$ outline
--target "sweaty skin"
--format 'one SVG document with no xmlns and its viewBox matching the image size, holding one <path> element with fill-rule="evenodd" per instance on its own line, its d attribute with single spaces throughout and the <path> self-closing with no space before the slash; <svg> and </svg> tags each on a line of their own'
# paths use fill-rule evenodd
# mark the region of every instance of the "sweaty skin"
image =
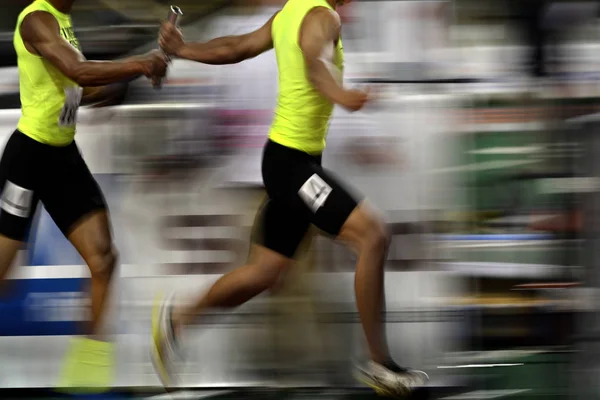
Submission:
<svg viewBox="0 0 600 400">
<path fill-rule="evenodd" d="M 339 40 L 341 31 L 341 22 L 337 13 L 323 7 L 317 7 L 307 14 L 302 24 L 299 41 L 303 54 L 309 77 L 314 87 L 325 97 L 333 103 L 341 106 L 350 111 L 357 111 L 361 109 L 368 99 L 367 94 L 361 91 L 344 89 L 340 78 L 336 77 L 331 68 L 338 69 L 331 63 L 333 48 Z"/>
<path fill-rule="evenodd" d="M 344 88 L 341 81 L 331 69 L 329 53 L 331 48 L 336 44 L 340 37 L 341 23 L 338 14 L 324 7 L 318 7 L 307 14 L 303 22 L 300 37 L 300 46 L 303 52 L 309 76 L 315 88 L 326 98 L 350 111 L 359 111 L 369 99 L 368 92 L 357 90 L 349 90 Z M 181 58 L 212 65 L 234 64 L 259 55 L 273 48 L 271 29 L 276 12 L 262 27 L 255 31 L 244 35 L 222 37 L 206 42 L 185 42 L 181 31 L 172 23 L 164 22 L 161 27 L 159 38 L 159 46 L 168 54 Z"/>
<path fill-rule="evenodd" d="M 335 45 L 333 44 L 331 45 L 327 45 L 324 47 L 320 57 L 317 59 L 322 62 L 323 62 L 334 79 L 338 85 L 342 86 L 343 80 L 342 71 L 334 64 L 335 50 Z"/>
<path fill-rule="evenodd" d="M 168 22 L 163 23 L 159 37 L 159 45 L 167 54 L 186 59 L 206 64 L 215 65 L 233 64 L 241 62 L 247 59 L 253 58 L 273 48 L 273 43 L 271 35 L 272 22 L 277 14 L 275 14 L 260 28 L 253 32 L 247 34 L 235 36 L 228 36 L 217 38 L 207 42 L 184 42 L 182 33 L 177 27 Z"/>
<path fill-rule="evenodd" d="M 167 66 L 167 59 L 160 51 L 154 51 L 142 56 L 138 56 L 119 61 L 87 61 L 82 54 L 65 40 L 59 33 L 59 24 L 51 14 L 41 11 L 30 13 L 23 21 L 19 30 L 28 51 L 47 60 L 72 81 L 83 87 L 101 86 L 120 81 L 135 78 L 142 75 L 157 80 L 165 75 Z"/>
</svg>

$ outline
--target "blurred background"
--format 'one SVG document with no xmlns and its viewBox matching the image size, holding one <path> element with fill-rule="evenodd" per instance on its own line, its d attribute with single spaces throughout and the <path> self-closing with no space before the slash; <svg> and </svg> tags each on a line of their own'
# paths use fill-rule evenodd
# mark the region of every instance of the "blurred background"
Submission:
<svg viewBox="0 0 600 400">
<path fill-rule="evenodd" d="M 600 58 L 599 2 L 593 1 L 511 0 L 356 0 L 339 10 L 343 21 L 346 85 L 376 85 L 383 98 L 356 115 L 335 109 L 323 163 L 365 194 L 385 217 L 394 236 L 386 268 L 387 329 L 394 356 L 400 363 L 426 370 L 433 377 L 424 397 L 454 399 L 599 398 L 600 328 L 598 316 L 600 191 L 599 130 Z M 119 350 L 117 389 L 155 390 L 158 386 L 149 357 L 150 308 L 157 292 L 176 290 L 184 301 L 208 287 L 218 276 L 246 260 L 249 230 L 263 193 L 259 164 L 277 94 L 277 67 L 272 51 L 238 65 L 217 67 L 174 60 L 163 89 L 155 91 L 144 78 L 119 87 L 109 101 L 80 109 L 77 142 L 109 201 L 121 264 L 110 321 Z M 315 232 L 281 291 L 260 298 L 226 316 L 208 319 L 190 335 L 182 388 L 231 390 L 238 396 L 250 387 L 313 388 L 309 398 L 356 395 L 350 366 L 366 356 L 353 297 L 353 255 Z M 28 245 L 11 277 L 9 297 L 0 302 L 0 388 L 51 388 L 55 383 L 69 335 L 77 334 L 79 323 L 86 318 L 86 267 L 42 208 Z M 166 17 L 169 3 L 162 0 L 78 0 L 71 15 L 87 59 L 113 59 L 154 49 L 159 21 Z M 260 27 L 285 0 L 178 0 L 184 12 L 182 27 L 187 40 L 206 40 L 222 35 L 241 34 Z M 4 0 L 0 21 L 0 141 L 5 142 L 19 119 L 18 74 L 12 40 L 16 16 L 30 1 Z"/>
</svg>

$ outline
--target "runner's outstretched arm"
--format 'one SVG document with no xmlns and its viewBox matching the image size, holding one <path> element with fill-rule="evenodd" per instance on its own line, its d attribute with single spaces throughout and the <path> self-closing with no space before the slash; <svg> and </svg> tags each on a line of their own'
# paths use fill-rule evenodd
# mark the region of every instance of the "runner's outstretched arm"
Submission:
<svg viewBox="0 0 600 400">
<path fill-rule="evenodd" d="M 169 22 L 164 22 L 161 27 L 159 38 L 159 45 L 167 54 L 186 59 L 206 64 L 217 65 L 234 64 L 257 56 L 273 48 L 273 43 L 271 33 L 272 22 L 277 14 L 275 14 L 262 27 L 255 31 L 244 35 L 220 37 L 206 42 L 185 42 L 181 31 L 173 24 Z"/>
<path fill-rule="evenodd" d="M 159 51 L 154 51 L 144 55 L 134 57 L 120 61 L 87 61 L 78 50 L 65 40 L 60 34 L 60 28 L 58 23 L 52 15 L 46 12 L 38 11 L 30 14 L 23 20 L 20 30 L 25 45 L 29 51 L 42 57 L 52 64 L 67 77 L 82 87 L 88 86 L 100 86 L 133 78 L 143 75 L 157 80 L 165 75 L 167 66 L 166 59 Z"/>
</svg>

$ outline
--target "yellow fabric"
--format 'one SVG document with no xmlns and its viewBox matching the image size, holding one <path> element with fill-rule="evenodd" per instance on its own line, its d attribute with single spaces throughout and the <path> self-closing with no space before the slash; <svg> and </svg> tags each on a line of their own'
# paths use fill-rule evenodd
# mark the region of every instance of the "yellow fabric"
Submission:
<svg viewBox="0 0 600 400">
<path fill-rule="evenodd" d="M 30 53 L 25 46 L 20 33 L 20 27 L 24 18 L 33 12 L 41 11 L 49 13 L 56 19 L 60 27 L 61 36 L 79 51 L 79 43 L 74 34 L 70 16 L 58 11 L 46 0 L 36 0 L 19 14 L 13 42 L 18 59 L 18 66 L 20 78 L 20 93 L 22 112 L 18 127 L 21 132 L 39 142 L 55 146 L 66 146 L 73 141 L 76 130 L 76 115 L 82 96 L 82 89 L 42 57 Z"/>
<path fill-rule="evenodd" d="M 322 96 L 313 86 L 307 77 L 304 59 L 299 43 L 300 28 L 305 17 L 313 8 L 320 7 L 333 8 L 324 0 L 289 0 L 273 21 L 272 34 L 279 72 L 279 94 L 273 122 L 269 134 L 271 140 L 284 146 L 303 151 L 310 154 L 318 154 L 324 151 L 329 122 L 333 109 L 333 104 Z M 343 46 L 340 38 L 337 45 L 335 53 L 335 64 L 341 71 L 343 68 Z"/>
<path fill-rule="evenodd" d="M 58 386 L 58 389 L 68 393 L 102 393 L 110 390 L 112 385 L 114 374 L 114 345 L 110 343 L 98 341 L 83 337 L 79 338 L 75 338 L 67 355 L 65 361 Z"/>
</svg>

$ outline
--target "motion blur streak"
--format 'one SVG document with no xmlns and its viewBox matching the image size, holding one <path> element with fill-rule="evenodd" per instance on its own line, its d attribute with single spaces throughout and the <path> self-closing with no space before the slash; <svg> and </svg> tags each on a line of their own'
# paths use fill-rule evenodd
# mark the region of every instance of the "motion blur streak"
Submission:
<svg viewBox="0 0 600 400">
<path fill-rule="evenodd" d="M 387 330 L 394 358 L 429 372 L 432 379 L 428 394 L 431 398 L 598 398 L 600 391 L 595 375 L 600 363 L 598 332 L 600 162 L 600 37 L 597 1 L 506 0 L 354 1 L 341 9 L 347 85 L 373 85 L 381 97 L 365 111 L 354 114 L 335 109 L 323 163 L 360 190 L 385 217 L 392 236 L 386 268 Z M 217 68 L 175 59 L 160 92 L 143 80 L 116 85 L 112 98 L 80 110 L 77 141 L 110 206 L 121 263 L 109 326 L 119 349 L 116 389 L 160 390 L 148 354 L 152 300 L 161 292 L 196 293 L 247 258 L 250 226 L 263 197 L 260 162 L 277 95 L 277 64 L 271 52 L 240 64 Z M 186 337 L 187 360 L 182 384 L 191 398 L 200 398 L 195 389 L 218 388 L 240 396 L 248 387 L 339 388 L 357 394 L 349 369 L 353 360 L 366 357 L 353 295 L 355 256 L 315 232 L 303 250 L 301 260 L 276 290 L 228 315 L 207 315 Z M 28 243 L 0 302 L 0 389 L 53 388 L 69 338 L 87 318 L 87 268 L 42 208 Z M 76 2 L 72 18 L 85 55 L 90 59 L 113 59 L 155 48 L 159 20 L 165 16 L 169 4 L 161 0 L 93 0 Z M 258 29 L 285 1 L 280 0 L 204 1 L 182 0 L 177 3 L 185 12 L 181 25 L 187 40 L 204 40 Z M 19 119 L 19 86 L 12 37 L 16 16 L 29 1 L 4 0 L 0 21 L 0 143 L 7 140 Z"/>
</svg>

